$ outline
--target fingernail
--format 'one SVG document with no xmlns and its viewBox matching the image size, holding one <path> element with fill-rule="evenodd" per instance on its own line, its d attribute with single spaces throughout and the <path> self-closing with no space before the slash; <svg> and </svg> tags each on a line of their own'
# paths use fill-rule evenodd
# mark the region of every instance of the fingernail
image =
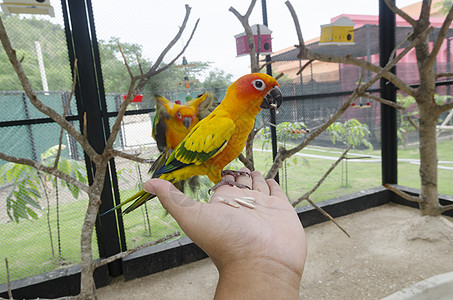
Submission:
<svg viewBox="0 0 453 300">
<path fill-rule="evenodd" d="M 155 194 L 155 190 L 153 184 L 150 182 L 151 180 L 148 181 L 142 184 L 143 191 L 144 190 L 149 193 L 154 194 Z"/>
</svg>

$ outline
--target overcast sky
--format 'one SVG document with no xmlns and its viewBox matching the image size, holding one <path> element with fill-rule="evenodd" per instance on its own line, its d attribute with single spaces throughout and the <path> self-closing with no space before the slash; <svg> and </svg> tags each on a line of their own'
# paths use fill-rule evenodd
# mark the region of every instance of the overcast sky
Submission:
<svg viewBox="0 0 453 300">
<path fill-rule="evenodd" d="M 249 57 L 236 57 L 235 35 L 244 31 L 239 21 L 228 9 L 232 6 L 243 15 L 251 2 L 244 0 L 231 0 L 227 1 L 211 0 L 136 0 L 132 1 L 116 0 L 92 0 L 98 39 L 106 40 L 113 36 L 119 37 L 120 41 L 141 44 L 146 57 L 154 61 L 177 32 L 185 14 L 185 3 L 192 7 L 189 23 L 182 40 L 175 45 L 175 51 L 170 52 L 165 61 L 172 59 L 176 52 L 180 51 L 187 40 L 196 20 L 200 19 L 199 26 L 191 43 L 185 54 L 188 60 L 213 62 L 212 66 L 232 74 L 234 79 L 249 72 Z M 319 36 L 320 30 L 320 25 L 330 23 L 330 19 L 341 14 L 378 15 L 378 0 L 347 0 L 343 1 L 333 0 L 292 0 L 291 2 L 297 13 L 305 41 Z M 285 0 L 267 0 L 267 6 L 269 29 L 273 30 L 272 39 L 272 46 L 274 51 L 289 47 L 298 42 L 293 21 L 285 4 Z M 261 1 L 257 1 L 255 8 L 249 20 L 250 25 L 262 23 L 262 12 Z M 51 0 L 56 10 L 56 20 L 61 20 L 61 11 L 59 1 Z M 396 0 L 396 4 L 400 7 L 419 2 L 415 0 Z"/>
</svg>

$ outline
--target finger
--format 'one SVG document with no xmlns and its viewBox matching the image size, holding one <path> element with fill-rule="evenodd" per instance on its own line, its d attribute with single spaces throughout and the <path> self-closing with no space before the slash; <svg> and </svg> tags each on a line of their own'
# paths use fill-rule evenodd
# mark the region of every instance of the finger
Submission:
<svg viewBox="0 0 453 300">
<path fill-rule="evenodd" d="M 238 176 L 236 179 L 236 181 L 237 183 L 245 185 L 251 188 L 252 188 L 252 179 L 250 175 L 250 171 L 248 168 L 244 167 L 239 170 L 241 172 L 245 172 L 246 174 Z"/>
<path fill-rule="evenodd" d="M 185 195 L 180 191 L 172 184 L 166 180 L 158 179 L 151 179 L 143 184 L 143 188 L 145 191 L 156 195 L 164 208 L 176 219 L 186 216 L 188 212 L 186 208 L 191 207 L 196 205 L 196 201 Z"/>
<path fill-rule="evenodd" d="M 270 192 L 270 196 L 275 196 L 277 197 L 285 200 L 288 201 L 288 199 L 285 193 L 281 188 L 277 182 L 273 179 L 267 179 L 266 182 L 269 188 Z"/>
<path fill-rule="evenodd" d="M 255 190 L 259 191 L 265 194 L 265 195 L 269 195 L 270 194 L 270 190 L 268 185 L 264 179 L 262 174 L 258 171 L 255 171 L 251 173 L 252 183 L 253 181 L 252 189 Z"/>
</svg>

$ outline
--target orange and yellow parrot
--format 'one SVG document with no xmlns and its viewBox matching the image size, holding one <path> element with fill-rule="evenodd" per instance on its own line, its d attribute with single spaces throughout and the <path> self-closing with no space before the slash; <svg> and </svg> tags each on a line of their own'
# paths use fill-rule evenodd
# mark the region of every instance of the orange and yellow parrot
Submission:
<svg viewBox="0 0 453 300">
<path fill-rule="evenodd" d="M 213 112 L 196 124 L 182 141 L 178 144 L 165 162 L 163 166 L 156 168 L 151 167 L 152 178 L 160 178 L 174 183 L 199 175 L 205 175 L 215 184 L 214 188 L 224 184 L 234 184 L 222 178 L 222 169 L 242 152 L 249 134 L 254 126 L 255 119 L 262 108 L 266 109 L 277 108 L 281 105 L 282 95 L 274 78 L 268 75 L 259 73 L 253 73 L 241 77 L 230 85 L 222 102 Z M 134 201 L 123 213 L 128 213 L 156 196 L 142 190 L 105 213 Z"/>
<path fill-rule="evenodd" d="M 205 93 L 196 98 L 189 101 L 184 104 L 179 104 L 171 102 L 165 98 L 160 96 L 155 97 L 156 101 L 156 114 L 153 123 L 153 128 L 152 135 L 156 142 L 160 152 L 164 152 L 170 149 L 174 150 L 179 143 L 180 143 L 193 127 L 196 124 L 213 110 L 216 99 L 213 93 L 209 92 L 205 92 Z"/>
</svg>

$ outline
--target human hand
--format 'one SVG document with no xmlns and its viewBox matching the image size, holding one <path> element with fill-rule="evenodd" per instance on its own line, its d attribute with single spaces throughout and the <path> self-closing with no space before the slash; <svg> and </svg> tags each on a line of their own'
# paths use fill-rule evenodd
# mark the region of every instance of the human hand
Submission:
<svg viewBox="0 0 453 300">
<path fill-rule="evenodd" d="M 200 203 L 188 197 L 175 188 L 172 184 L 164 180 L 152 179 L 144 184 L 144 190 L 157 195 L 163 206 L 176 220 L 187 235 L 209 255 L 219 271 L 219 282 L 216 293 L 216 297 L 236 298 L 240 296 L 249 299 L 260 295 L 270 299 L 273 294 L 269 291 L 271 287 L 279 298 L 284 295 L 297 298 L 306 255 L 306 243 L 304 231 L 298 217 L 281 188 L 273 179 L 265 181 L 260 172 L 252 172 L 250 177 L 246 175 L 235 178 L 228 175 L 228 179 L 250 186 L 251 190 L 224 185 L 218 188 L 213 195 L 209 203 Z M 234 207 L 225 203 L 237 203 L 233 198 L 246 199 L 254 199 L 253 209 L 242 205 Z M 240 170 L 250 172 L 244 168 Z"/>
</svg>

